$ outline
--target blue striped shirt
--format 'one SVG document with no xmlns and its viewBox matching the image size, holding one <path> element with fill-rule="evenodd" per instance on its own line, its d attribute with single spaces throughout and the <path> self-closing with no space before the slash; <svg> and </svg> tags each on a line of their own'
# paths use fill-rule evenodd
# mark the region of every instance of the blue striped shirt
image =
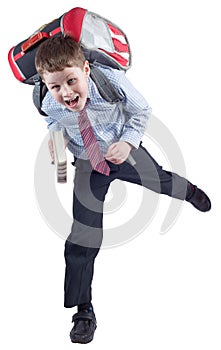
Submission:
<svg viewBox="0 0 221 350">
<path fill-rule="evenodd" d="M 118 103 L 109 103 L 101 97 L 95 84 L 89 76 L 88 81 L 88 94 L 89 102 L 87 108 L 87 113 L 93 128 L 96 137 L 100 145 L 103 155 L 106 154 L 108 147 L 115 142 L 120 141 L 125 141 L 131 144 L 133 147 L 138 148 L 144 132 L 151 109 L 144 97 L 138 92 L 125 76 L 125 72 L 106 67 L 99 67 L 108 78 L 112 84 L 123 96 L 123 100 Z M 78 119 L 79 113 L 71 111 L 59 103 L 47 92 L 42 105 L 42 110 L 48 115 L 44 118 L 48 124 L 49 131 L 62 129 L 64 135 L 69 141 L 67 147 L 73 153 L 75 157 L 83 159 L 88 159 L 84 148 L 83 141 L 81 137 L 78 125 Z"/>
</svg>

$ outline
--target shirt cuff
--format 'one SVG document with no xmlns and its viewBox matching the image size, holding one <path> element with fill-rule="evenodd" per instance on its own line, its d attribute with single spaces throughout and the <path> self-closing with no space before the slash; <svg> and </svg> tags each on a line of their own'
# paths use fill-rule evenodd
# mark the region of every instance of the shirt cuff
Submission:
<svg viewBox="0 0 221 350">
<path fill-rule="evenodd" d="M 133 131 L 133 133 L 132 134 L 129 130 L 128 132 L 123 132 L 125 133 L 121 136 L 120 141 L 122 141 L 130 143 L 134 148 L 138 149 L 143 135 L 139 132 Z"/>
</svg>

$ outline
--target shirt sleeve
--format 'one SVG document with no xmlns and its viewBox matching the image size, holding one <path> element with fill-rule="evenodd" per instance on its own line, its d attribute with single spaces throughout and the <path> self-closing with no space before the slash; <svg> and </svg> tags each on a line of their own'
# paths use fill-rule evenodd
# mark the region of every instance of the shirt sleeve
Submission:
<svg viewBox="0 0 221 350">
<path fill-rule="evenodd" d="M 59 114 L 61 111 L 61 107 L 51 96 L 49 92 L 48 91 L 44 99 L 43 100 L 41 109 L 48 115 L 43 119 L 46 121 L 48 130 L 51 132 L 53 131 L 57 131 L 62 130 L 63 132 L 63 134 L 65 134 L 65 130 L 64 129 L 57 119 L 56 116 L 59 116 Z"/>
<path fill-rule="evenodd" d="M 131 144 L 133 147 L 138 148 L 141 140 L 145 131 L 147 122 L 150 116 L 152 110 L 145 98 L 144 98 L 127 78 L 125 74 L 121 74 L 120 89 L 121 94 L 123 94 L 124 98 L 122 102 L 122 106 L 125 119 L 125 123 L 122 130 L 122 135 L 120 139 L 121 141 L 125 141 Z"/>
</svg>

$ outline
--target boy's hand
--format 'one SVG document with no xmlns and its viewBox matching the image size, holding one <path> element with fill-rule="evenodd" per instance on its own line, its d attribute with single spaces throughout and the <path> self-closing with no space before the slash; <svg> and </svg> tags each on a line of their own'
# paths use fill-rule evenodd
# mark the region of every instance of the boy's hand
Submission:
<svg viewBox="0 0 221 350">
<path fill-rule="evenodd" d="M 115 164 L 120 164 L 124 162 L 128 157 L 132 148 L 132 145 L 124 141 L 120 141 L 115 143 L 114 143 L 109 147 L 107 152 L 105 156 L 105 159 Z"/>
</svg>

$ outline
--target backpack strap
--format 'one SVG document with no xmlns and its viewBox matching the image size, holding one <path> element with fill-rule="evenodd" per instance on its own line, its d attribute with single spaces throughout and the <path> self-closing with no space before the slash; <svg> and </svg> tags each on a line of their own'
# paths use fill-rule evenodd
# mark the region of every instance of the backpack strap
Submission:
<svg viewBox="0 0 221 350">
<path fill-rule="evenodd" d="M 117 103 L 121 101 L 122 101 L 123 97 L 113 86 L 110 82 L 109 80 L 104 73 L 100 71 L 98 67 L 92 64 L 90 64 L 90 76 L 96 85 L 99 92 L 102 97 L 108 102 L 113 103 Z M 46 113 L 42 111 L 41 106 L 42 106 L 42 102 L 48 90 L 46 86 L 38 75 L 34 79 L 35 85 L 33 90 L 32 99 L 33 97 L 33 102 L 39 113 L 44 116 L 48 116 L 47 115 Z"/>
<path fill-rule="evenodd" d="M 34 104 L 40 114 L 44 116 L 48 116 L 47 115 L 46 113 L 42 111 L 41 106 L 42 108 L 42 102 L 48 90 L 46 86 L 42 81 L 40 77 L 40 76 L 36 77 L 35 76 L 34 82 L 35 84 L 32 95 L 33 101 Z"/>
<path fill-rule="evenodd" d="M 119 102 L 123 100 L 123 96 L 116 90 L 110 82 L 109 80 L 104 73 L 100 71 L 98 67 L 92 64 L 90 64 L 90 76 L 96 85 L 98 90 L 100 94 L 106 101 L 111 103 L 115 103 Z"/>
</svg>

